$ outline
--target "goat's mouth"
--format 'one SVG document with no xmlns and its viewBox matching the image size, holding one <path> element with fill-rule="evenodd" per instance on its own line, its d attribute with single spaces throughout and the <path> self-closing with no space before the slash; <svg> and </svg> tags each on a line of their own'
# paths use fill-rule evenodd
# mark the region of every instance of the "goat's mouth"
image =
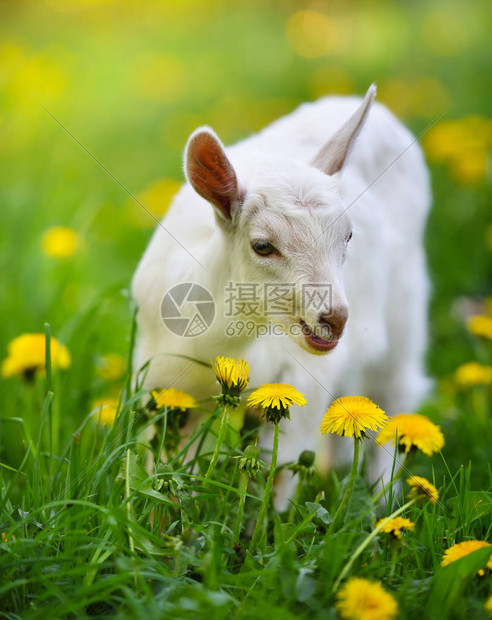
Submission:
<svg viewBox="0 0 492 620">
<path fill-rule="evenodd" d="M 320 352 L 326 352 L 334 349 L 337 345 L 339 341 L 338 339 L 333 339 L 325 338 L 317 334 L 300 318 L 300 323 L 305 341 L 308 346 L 313 349 Z"/>
</svg>

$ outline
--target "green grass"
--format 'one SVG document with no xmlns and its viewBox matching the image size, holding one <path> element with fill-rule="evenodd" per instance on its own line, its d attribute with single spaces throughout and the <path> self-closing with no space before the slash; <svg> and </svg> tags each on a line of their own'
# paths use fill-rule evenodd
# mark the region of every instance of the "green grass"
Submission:
<svg viewBox="0 0 492 620">
<path fill-rule="evenodd" d="M 96 370 L 102 355 L 115 352 L 127 357 L 131 349 L 132 312 L 128 294 L 129 280 L 156 224 L 108 174 L 43 110 L 40 103 L 137 197 L 162 178 L 182 181 L 181 154 L 188 134 L 201 123 L 212 124 L 226 144 L 248 135 L 303 102 L 329 92 L 364 92 L 371 81 L 378 83 L 379 95 L 417 135 L 448 105 L 445 120 L 488 114 L 492 89 L 488 75 L 492 52 L 487 27 L 490 9 L 487 3 L 367 2 L 348 7 L 337 3 L 324 9 L 334 21 L 338 38 L 328 56 L 311 59 L 298 55 L 286 35 L 289 17 L 302 6 L 293 2 L 171 2 L 143 8 L 135 2 L 14 2 L 2 8 L 0 56 L 0 194 L 2 221 L 0 228 L 0 358 L 6 357 L 8 343 L 19 334 L 44 331 L 45 322 L 72 353 L 71 368 L 53 374 L 51 386 L 42 375 L 29 384 L 20 378 L 0 380 L 0 529 L 7 537 L 0 545 L 0 615 L 9 618 L 112 616 L 122 617 L 231 618 L 336 618 L 332 588 L 347 561 L 380 519 L 405 502 L 399 491 L 375 507 L 362 470 L 342 524 L 327 534 L 347 482 L 346 471 L 334 471 L 302 487 L 293 515 L 269 509 L 267 536 L 251 556 L 247 551 L 268 473 L 266 468 L 248 485 L 240 551 L 232 537 L 240 496 L 237 458 L 252 437 L 230 430 L 210 487 L 202 483 L 213 451 L 219 412 L 207 410 L 186 451 L 172 460 L 173 475 L 159 468 L 149 477 L 144 468 L 160 451 L 144 434 L 151 420 L 139 409 L 140 395 L 127 390 L 125 378 L 103 381 Z M 421 411 L 442 426 L 446 441 L 442 456 L 414 455 L 409 471 L 435 481 L 442 495 L 438 505 L 412 506 L 406 513 L 417 525 L 397 546 L 379 534 L 354 562 L 350 574 L 380 580 L 399 602 L 400 617 L 485 618 L 483 603 L 492 593 L 491 573 L 476 578 L 480 552 L 443 570 L 440 566 L 442 552 L 453 543 L 472 538 L 491 540 L 490 392 L 457 390 L 451 378 L 457 366 L 473 359 L 490 364 L 490 346 L 473 338 L 465 329 L 462 308 L 491 294 L 492 253 L 485 239 L 490 220 L 491 183 L 487 176 L 463 185 L 448 165 L 430 160 L 434 198 L 426 239 L 433 289 L 428 367 L 437 387 Z M 82 242 L 75 255 L 58 261 L 41 252 L 42 233 L 56 224 L 75 228 Z M 98 426 L 89 415 L 95 399 L 121 395 L 120 415 L 113 429 Z M 424 106 L 412 100 L 412 91 L 425 77 L 439 84 L 446 96 L 423 90 Z M 168 198 L 160 197 L 162 204 L 149 205 L 158 218 Z M 395 79 L 409 86 L 393 95 Z"/>
<path fill-rule="evenodd" d="M 212 477 L 205 480 L 221 410 L 210 410 L 179 450 L 168 454 L 168 467 L 161 464 L 162 447 L 167 445 L 165 429 L 170 429 L 166 408 L 155 413 L 138 405 L 145 392 L 124 392 L 116 423 L 110 428 L 97 424 L 89 415 L 65 445 L 52 452 L 49 430 L 56 415 L 51 390 L 42 399 L 46 381 L 42 379 L 24 388 L 42 413 L 38 437 L 31 439 L 24 420 L 15 420 L 27 452 L 15 473 L 3 465 L 2 526 L 6 539 L 2 542 L 0 595 L 4 617 L 78 617 L 111 615 L 192 618 L 210 613 L 214 618 L 255 618 L 268 612 L 275 617 L 326 617 L 334 603 L 334 590 L 346 563 L 375 527 L 376 520 L 398 509 L 406 501 L 396 485 L 380 503 L 372 501 L 373 492 L 364 481 L 362 468 L 343 518 L 330 526 L 347 481 L 336 474 L 305 479 L 292 509 L 280 514 L 271 506 L 257 548 L 248 547 L 264 491 L 267 465 L 247 485 L 243 528 L 238 541 L 233 537 L 240 497 L 238 458 L 246 444 L 253 442 L 252 430 L 242 434 L 231 427 Z M 491 539 L 492 477 L 490 470 L 488 484 L 477 491 L 471 485 L 471 464 L 451 473 L 443 457 L 422 460 L 419 465 L 441 490 L 438 504 L 411 505 L 403 514 L 415 523 L 415 530 L 396 542 L 390 535 L 378 534 L 353 561 L 347 574 L 382 580 L 399 601 L 401 619 L 417 614 L 454 618 L 485 617 L 481 607 L 491 590 L 490 576 L 480 578 L 475 575 L 489 556 L 482 550 L 447 568 L 439 567 L 443 551 L 454 542 L 471 539 Z M 490 434 L 490 421 L 472 420 L 477 436 Z M 147 431 L 154 423 L 163 433 L 161 441 L 146 441 Z M 406 462 L 404 476 L 419 469 Z"/>
</svg>

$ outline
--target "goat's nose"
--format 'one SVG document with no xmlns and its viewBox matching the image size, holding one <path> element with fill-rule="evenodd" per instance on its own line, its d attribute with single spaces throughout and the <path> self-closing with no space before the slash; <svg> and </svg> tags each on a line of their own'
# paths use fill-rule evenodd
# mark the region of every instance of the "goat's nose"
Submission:
<svg viewBox="0 0 492 620">
<path fill-rule="evenodd" d="M 335 339 L 339 339 L 341 336 L 348 318 L 348 310 L 345 308 L 340 308 L 329 314 L 321 314 L 319 318 L 319 324 L 323 326 L 329 328 L 331 338 Z"/>
</svg>

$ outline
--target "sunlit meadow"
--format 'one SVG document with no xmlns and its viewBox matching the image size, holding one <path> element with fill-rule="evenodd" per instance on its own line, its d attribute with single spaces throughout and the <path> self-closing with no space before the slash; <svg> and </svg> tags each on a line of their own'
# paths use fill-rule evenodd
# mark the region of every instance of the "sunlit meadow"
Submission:
<svg viewBox="0 0 492 620">
<path fill-rule="evenodd" d="M 490 466 L 492 365 L 491 79 L 490 6 L 484 2 L 332 2 L 185 0 L 145 3 L 128 0 L 26 0 L 1 4 L 0 79 L 1 312 L 0 333 L 0 616 L 7 618 L 159 617 L 186 618 L 341 618 L 363 620 L 402 618 L 492 618 L 492 471 Z M 319 415 L 320 433 L 341 435 L 351 462 L 328 472 L 316 470 L 310 452 L 287 466 L 275 467 L 281 417 L 301 416 L 308 396 L 287 385 L 250 385 L 247 360 L 216 359 L 202 371 L 217 376 L 217 390 L 206 403 L 173 389 L 145 392 L 129 373 L 134 337 L 134 309 L 128 293 L 130 278 L 151 234 L 182 182 L 181 154 L 190 131 L 209 123 L 227 144 L 249 135 L 302 103 L 330 93 L 361 95 L 374 80 L 380 99 L 419 136 L 432 172 L 434 200 L 426 241 L 433 287 L 428 369 L 435 382 L 432 395 L 419 412 L 382 412 L 376 403 L 347 394 Z M 370 447 L 395 453 L 392 483 L 382 489 L 366 481 Z M 277 471 L 294 480 L 295 493 L 285 511 L 278 511 L 272 502 Z M 255 442 L 261 425 L 270 427 L 271 450 L 260 452 Z M 255 406 L 261 417 L 244 416 L 245 404 Z M 196 426 L 189 425 L 190 410 L 201 412 Z"/>
</svg>

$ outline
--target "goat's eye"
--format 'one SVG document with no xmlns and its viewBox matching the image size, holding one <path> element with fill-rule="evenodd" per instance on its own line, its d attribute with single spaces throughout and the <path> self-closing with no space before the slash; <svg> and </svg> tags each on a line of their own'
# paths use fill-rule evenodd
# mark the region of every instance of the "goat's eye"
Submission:
<svg viewBox="0 0 492 620">
<path fill-rule="evenodd" d="M 276 248 L 269 242 L 259 240 L 261 241 L 256 241 L 252 243 L 252 248 L 258 255 L 263 256 L 268 256 L 273 254 L 277 252 Z"/>
<path fill-rule="evenodd" d="M 353 234 L 354 233 L 350 232 L 346 239 L 346 243 L 348 243 L 351 239 L 353 235 Z"/>
</svg>

